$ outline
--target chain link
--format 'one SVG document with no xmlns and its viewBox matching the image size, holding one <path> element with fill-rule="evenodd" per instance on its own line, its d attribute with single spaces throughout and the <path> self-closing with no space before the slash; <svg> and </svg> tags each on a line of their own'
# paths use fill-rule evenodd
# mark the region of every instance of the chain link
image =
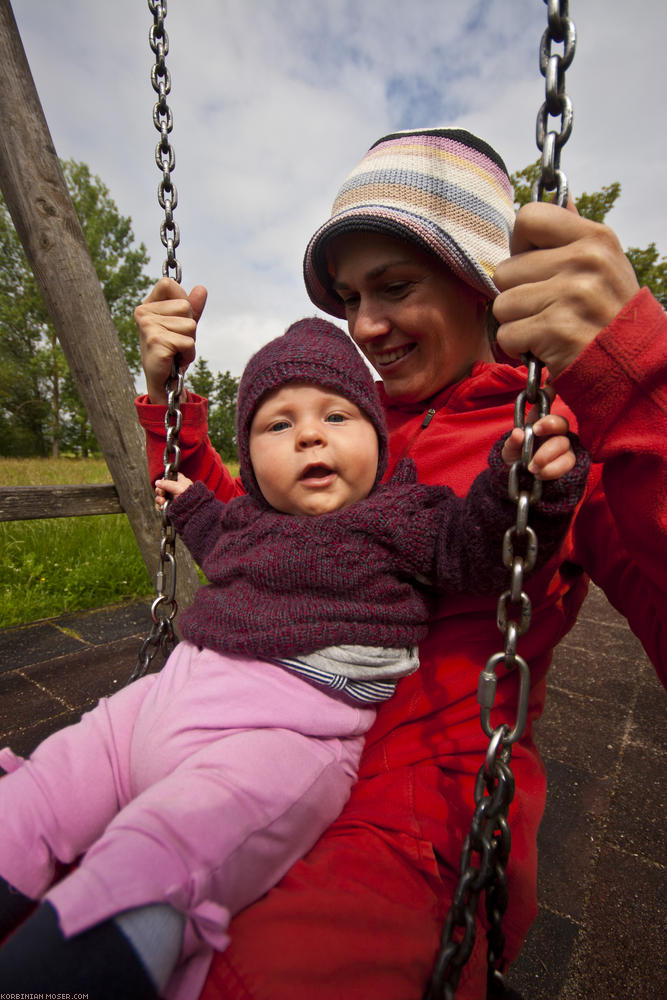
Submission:
<svg viewBox="0 0 667 1000">
<path fill-rule="evenodd" d="M 153 109 L 153 122 L 161 137 L 155 152 L 156 161 L 163 174 L 158 190 L 158 202 L 165 214 L 160 229 L 161 239 L 167 253 L 162 269 L 163 275 L 168 276 L 171 269 L 176 281 L 180 283 L 183 274 L 174 252 L 180 241 L 179 229 L 173 219 L 173 211 L 177 204 L 178 196 L 170 176 L 175 164 L 174 152 L 168 138 L 173 126 L 173 117 L 165 99 L 171 88 L 170 76 L 165 63 L 170 44 L 163 24 L 167 14 L 167 0 L 148 0 L 148 7 L 155 20 L 149 34 L 150 47 L 156 57 L 151 73 L 151 83 L 159 98 Z M 160 512 L 161 522 L 161 537 L 156 578 L 156 596 L 151 607 L 153 625 L 150 633 L 141 646 L 135 666 L 128 683 L 144 675 L 150 668 L 157 654 L 165 661 L 177 643 L 173 624 L 178 610 L 175 596 L 177 572 L 175 555 L 176 533 L 168 518 L 169 501 L 168 497 Z M 163 456 L 163 479 L 177 479 L 181 455 L 179 438 L 182 422 L 180 399 L 184 385 L 184 375 L 179 369 L 178 356 L 173 361 L 170 376 L 166 383 L 167 407 L 165 418 L 166 443 Z"/>
<path fill-rule="evenodd" d="M 565 91 L 565 71 L 571 64 L 576 48 L 576 29 L 569 16 L 569 0 L 544 0 L 548 7 L 548 25 L 542 37 L 540 47 L 540 70 L 545 79 L 545 100 L 537 115 L 536 138 L 537 146 L 542 153 L 541 174 L 533 187 L 532 201 L 541 201 L 545 192 L 556 192 L 556 203 L 565 207 L 568 199 L 568 182 L 560 167 L 560 155 L 562 147 L 570 136 L 573 124 L 573 113 L 572 104 Z M 549 116 L 561 118 L 558 131 L 548 128 Z M 563 44 L 563 54 L 552 53 L 552 46 L 554 42 Z"/>
<path fill-rule="evenodd" d="M 180 242 L 180 232 L 172 214 L 178 203 L 177 190 L 172 181 L 171 174 L 175 166 L 175 155 L 169 139 L 173 126 L 173 115 L 167 103 L 167 96 L 171 91 L 171 79 L 165 60 L 169 50 L 169 40 L 164 24 L 167 14 L 167 0 L 148 0 L 148 6 L 154 20 L 149 35 L 150 46 L 156 58 L 151 73 L 151 83 L 159 99 L 153 107 L 153 122 L 161 137 L 154 152 L 156 164 L 163 174 L 158 189 L 158 202 L 165 215 L 160 230 L 161 241 L 167 252 L 161 274 L 169 276 L 171 270 L 176 281 L 181 283 L 181 268 L 176 258 L 176 249 Z"/>
<path fill-rule="evenodd" d="M 504 637 L 503 650 L 490 657 L 480 675 L 478 689 L 481 727 L 490 740 L 484 764 L 478 772 L 474 792 L 475 808 L 470 830 L 462 848 L 459 880 L 442 934 L 441 947 L 426 993 L 426 1000 L 454 1000 L 461 973 L 474 947 L 479 896 L 485 890 L 488 952 L 487 998 L 521 998 L 506 985 L 500 971 L 505 943 L 502 922 L 508 901 L 505 871 L 511 849 L 508 813 L 514 794 L 514 779 L 510 764 L 513 744 L 522 737 L 526 726 L 531 672 L 525 660 L 517 652 L 517 640 L 530 629 L 532 610 L 530 599 L 524 590 L 524 576 L 534 568 L 538 545 L 535 533 L 528 523 L 529 509 L 541 496 L 541 483 L 527 470 L 535 450 L 531 411 L 536 407 L 538 416 L 549 414 L 550 398 L 542 386 L 542 363 L 530 355 L 521 358 L 528 369 L 526 387 L 516 398 L 513 425 L 525 431 L 521 458 L 509 469 L 508 496 L 516 505 L 516 523 L 506 531 L 503 544 L 503 562 L 510 574 L 510 587 L 499 596 L 496 622 Z M 532 200 L 541 200 L 545 192 L 556 191 L 556 203 L 564 207 L 568 199 L 568 181 L 560 166 L 560 151 L 572 131 L 572 105 L 565 92 L 565 69 L 571 64 L 576 44 L 575 28 L 568 15 L 568 0 L 544 0 L 548 8 L 548 26 L 540 43 L 540 69 L 545 79 L 546 99 L 537 116 L 536 142 L 542 153 L 541 175 L 533 187 Z M 518 672 L 517 708 L 513 726 L 503 723 L 494 729 L 490 719 L 497 688 L 497 669 Z M 548 115 L 561 117 L 559 132 L 546 130 Z M 551 55 L 552 42 L 564 43 L 563 55 Z"/>
</svg>

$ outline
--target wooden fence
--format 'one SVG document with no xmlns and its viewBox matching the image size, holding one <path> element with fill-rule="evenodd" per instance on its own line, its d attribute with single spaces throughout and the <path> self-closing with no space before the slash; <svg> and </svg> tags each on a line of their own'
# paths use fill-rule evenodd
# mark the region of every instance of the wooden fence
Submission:
<svg viewBox="0 0 667 1000">
<path fill-rule="evenodd" d="M 13 487 L 0 487 L 0 522 L 65 517 L 123 513 L 124 509 L 121 504 L 116 487 L 112 484 L 85 484 L 83 485 L 56 485 Z"/>
</svg>

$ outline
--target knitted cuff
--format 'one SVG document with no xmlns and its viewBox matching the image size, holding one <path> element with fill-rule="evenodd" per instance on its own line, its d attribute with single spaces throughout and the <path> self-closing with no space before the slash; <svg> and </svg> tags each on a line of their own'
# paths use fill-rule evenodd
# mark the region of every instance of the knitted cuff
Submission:
<svg viewBox="0 0 667 1000">
<path fill-rule="evenodd" d="M 578 435 L 569 431 L 568 436 L 575 455 L 575 464 L 572 470 L 558 479 L 542 481 L 542 489 L 541 498 L 532 506 L 537 512 L 553 516 L 569 515 L 583 497 L 590 468 L 591 461 L 589 453 L 582 447 Z M 507 494 L 509 475 L 509 468 L 502 459 L 502 449 L 511 432 L 507 432 L 493 445 L 488 460 L 493 488 L 503 494 Z M 532 476 L 524 470 L 519 471 L 519 487 L 529 489 L 532 483 Z"/>
<path fill-rule="evenodd" d="M 195 511 L 202 503 L 209 502 L 213 495 L 203 482 L 195 480 L 190 487 L 181 494 L 170 501 L 168 509 L 168 518 L 179 533 Z"/>
</svg>

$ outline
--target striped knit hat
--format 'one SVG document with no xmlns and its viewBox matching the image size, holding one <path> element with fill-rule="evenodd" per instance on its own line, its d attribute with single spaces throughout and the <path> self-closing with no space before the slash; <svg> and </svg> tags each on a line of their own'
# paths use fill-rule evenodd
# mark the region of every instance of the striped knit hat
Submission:
<svg viewBox="0 0 667 1000">
<path fill-rule="evenodd" d="M 263 397 L 272 390 L 292 382 L 306 382 L 330 389 L 356 404 L 372 422 L 378 436 L 378 466 L 375 483 L 379 483 L 387 467 L 388 435 L 380 399 L 371 374 L 358 350 L 345 332 L 325 319 L 311 317 L 292 324 L 284 334 L 265 345 L 251 357 L 246 366 L 239 385 L 236 416 L 237 441 L 241 478 L 245 491 L 256 499 L 262 497 L 251 463 L 249 441 L 252 419 Z"/>
<path fill-rule="evenodd" d="M 336 198 L 330 219 L 313 235 L 304 257 L 304 278 L 309 297 L 320 309 L 339 317 L 346 316 L 341 301 L 332 288 L 326 252 L 330 240 L 342 234 L 357 231 L 375 232 L 410 242 L 434 255 L 462 280 L 490 299 L 498 294 L 492 278 L 498 263 L 509 255 L 509 238 L 514 220 L 513 194 L 506 167 L 499 155 L 481 139 L 462 129 L 424 129 L 390 134 L 377 141 L 345 181 Z"/>
</svg>

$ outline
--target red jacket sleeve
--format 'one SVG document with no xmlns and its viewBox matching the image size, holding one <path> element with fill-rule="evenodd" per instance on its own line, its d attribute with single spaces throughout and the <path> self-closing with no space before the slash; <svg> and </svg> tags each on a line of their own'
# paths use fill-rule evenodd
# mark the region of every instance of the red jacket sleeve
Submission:
<svg viewBox="0 0 667 1000">
<path fill-rule="evenodd" d="M 601 477 L 575 521 L 575 548 L 586 571 L 629 622 L 667 686 L 667 315 L 646 288 L 641 290 L 573 364 L 554 380 L 555 387 L 577 416 L 582 443 L 590 451 L 593 461 L 602 464 Z"/>
<path fill-rule="evenodd" d="M 183 420 L 179 438 L 181 453 L 180 472 L 194 481 L 202 481 L 221 500 L 226 502 L 243 492 L 239 482 L 233 478 L 213 447 L 208 436 L 207 416 L 208 406 L 207 400 L 190 392 L 187 401 L 181 403 Z M 135 404 L 140 423 L 145 432 L 149 474 L 152 483 L 161 476 L 164 468 L 164 451 L 166 436 L 165 425 L 166 405 L 149 403 L 148 396 L 137 397 Z"/>
</svg>

